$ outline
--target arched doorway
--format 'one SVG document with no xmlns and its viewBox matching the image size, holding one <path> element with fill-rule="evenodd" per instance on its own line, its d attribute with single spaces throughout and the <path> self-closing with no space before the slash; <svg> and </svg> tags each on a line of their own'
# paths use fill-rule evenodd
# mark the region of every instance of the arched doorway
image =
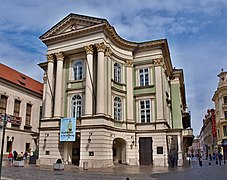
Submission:
<svg viewBox="0 0 227 180">
<path fill-rule="evenodd" d="M 121 164 L 126 164 L 126 144 L 125 140 L 120 138 L 117 138 L 113 140 L 113 161 L 116 165 L 118 163 Z"/>
</svg>

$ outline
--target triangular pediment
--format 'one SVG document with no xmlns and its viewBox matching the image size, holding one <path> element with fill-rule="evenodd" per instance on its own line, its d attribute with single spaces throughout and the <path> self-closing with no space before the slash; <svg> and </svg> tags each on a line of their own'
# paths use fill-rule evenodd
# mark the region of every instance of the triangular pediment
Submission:
<svg viewBox="0 0 227 180">
<path fill-rule="evenodd" d="M 107 20 L 99 18 L 97 18 L 86 16 L 74 14 L 70 14 L 62 20 L 45 33 L 41 36 L 40 37 L 41 40 L 43 40 L 47 38 L 50 38 L 55 36 L 59 36 L 59 35 L 77 31 L 77 30 L 81 30 L 86 28 L 102 24 L 105 22 L 107 22 Z"/>
</svg>

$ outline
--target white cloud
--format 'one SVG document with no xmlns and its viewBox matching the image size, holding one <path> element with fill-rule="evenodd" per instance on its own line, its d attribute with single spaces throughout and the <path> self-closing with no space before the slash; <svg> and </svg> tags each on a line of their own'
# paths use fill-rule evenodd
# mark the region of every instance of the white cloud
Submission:
<svg viewBox="0 0 227 180">
<path fill-rule="evenodd" d="M 85 0 L 81 1 L 77 0 L 73 1 L 69 0 L 44 0 L 35 1 L 29 0 L 9 0 L 1 2 L 0 11 L 0 50 L 0 61 L 3 63 L 37 79 L 42 81 L 42 71 L 36 64 L 41 61 L 45 60 L 45 52 L 46 48 L 38 38 L 41 35 L 70 13 L 74 13 L 105 18 L 114 26 L 119 35 L 125 39 L 136 41 L 152 40 L 163 38 L 168 38 L 173 66 L 184 69 L 188 104 L 192 114 L 192 124 L 201 124 L 202 120 L 207 108 L 213 105 L 211 98 L 217 86 L 217 75 L 221 68 L 227 69 L 227 45 L 224 39 L 227 34 L 226 15 L 227 5 L 227 1 L 223 0 L 185 0 L 181 1 L 177 0 L 117 0 L 112 1 L 106 0 Z M 200 127 L 195 127 L 198 134 Z"/>
</svg>

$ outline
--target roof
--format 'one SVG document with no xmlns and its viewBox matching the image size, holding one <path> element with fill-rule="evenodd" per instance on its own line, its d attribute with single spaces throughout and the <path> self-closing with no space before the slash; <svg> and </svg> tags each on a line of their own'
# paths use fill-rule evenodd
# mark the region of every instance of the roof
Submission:
<svg viewBox="0 0 227 180">
<path fill-rule="evenodd" d="M 43 84 L 21 73 L 1 63 L 0 64 L 0 78 L 3 79 L 27 89 L 37 93 L 41 95 L 43 94 Z"/>
</svg>

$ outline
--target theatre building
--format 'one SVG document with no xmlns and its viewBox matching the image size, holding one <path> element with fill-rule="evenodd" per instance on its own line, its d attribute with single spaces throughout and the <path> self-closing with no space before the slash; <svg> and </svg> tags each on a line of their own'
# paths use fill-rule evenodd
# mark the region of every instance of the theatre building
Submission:
<svg viewBox="0 0 227 180">
<path fill-rule="evenodd" d="M 132 165 L 143 165 L 168 166 L 170 157 L 174 157 L 176 164 L 180 167 L 184 162 L 184 156 L 193 139 L 190 121 L 190 115 L 187 111 L 184 82 L 183 70 L 173 68 L 170 56 L 167 40 L 163 39 L 138 43 L 128 41 L 119 36 L 106 19 L 97 18 L 74 14 L 70 14 L 40 37 L 41 41 L 47 46 L 47 61 L 39 64 L 44 70 L 44 96 L 43 117 L 40 123 L 39 163 L 49 165 L 54 163 L 59 158 L 67 164 L 74 164 L 81 167 L 86 163 L 89 168 L 111 166 L 117 163 Z M 68 124 L 63 127 L 64 118 L 68 118 Z M 68 129 L 62 131 L 62 127 Z"/>
</svg>

